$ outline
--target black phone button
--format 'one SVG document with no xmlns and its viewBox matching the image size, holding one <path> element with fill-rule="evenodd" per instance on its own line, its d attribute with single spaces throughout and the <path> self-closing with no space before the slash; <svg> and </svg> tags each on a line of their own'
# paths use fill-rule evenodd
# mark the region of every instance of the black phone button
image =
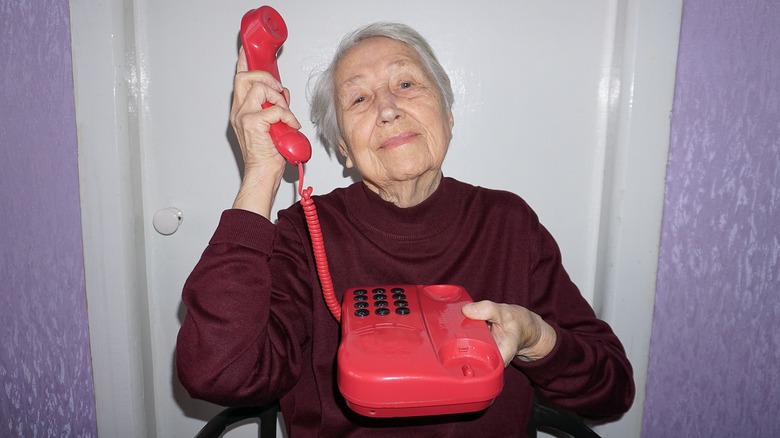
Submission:
<svg viewBox="0 0 780 438">
<path fill-rule="evenodd" d="M 381 300 L 379 301 L 375 301 L 374 303 L 375 307 L 380 308 L 388 307 L 389 303 L 387 301 Z"/>
<path fill-rule="evenodd" d="M 378 301 L 388 300 L 387 299 L 387 295 L 385 294 L 377 294 L 373 295 L 373 300 Z"/>
<path fill-rule="evenodd" d="M 386 289 L 382 288 L 374 288 L 372 291 L 372 293 L 377 294 L 384 294 L 386 293 Z"/>
<path fill-rule="evenodd" d="M 363 301 L 357 301 L 359 302 L 355 302 L 354 307 L 358 309 L 360 309 L 367 308 L 369 304 L 367 302 Z"/>
<path fill-rule="evenodd" d="M 400 287 L 396 287 L 391 289 L 391 293 L 395 294 L 400 293 L 404 293 L 405 291 L 405 289 Z"/>
<path fill-rule="evenodd" d="M 397 300 L 393 302 L 396 307 L 407 307 L 409 303 L 407 301 L 403 300 Z"/>
<path fill-rule="evenodd" d="M 367 290 L 363 289 L 357 289 L 353 291 L 354 296 L 355 295 L 363 295 L 367 294 Z"/>
<path fill-rule="evenodd" d="M 394 293 L 391 297 L 395 300 L 404 300 L 408 297 L 403 293 Z"/>
<path fill-rule="evenodd" d="M 386 308 L 379 308 L 375 310 L 375 313 L 380 316 L 385 316 L 389 314 L 390 312 L 390 310 Z"/>
<path fill-rule="evenodd" d="M 370 313 L 371 312 L 367 309 L 359 309 L 354 312 L 354 314 L 358 317 L 365 317 L 369 315 Z"/>
<path fill-rule="evenodd" d="M 407 315 L 412 311 L 407 307 L 399 307 L 395 309 L 396 314 L 403 315 Z"/>
<path fill-rule="evenodd" d="M 367 299 L 368 299 L 366 295 L 356 295 L 355 297 L 354 295 L 354 300 L 359 302 L 360 301 L 367 301 Z"/>
</svg>

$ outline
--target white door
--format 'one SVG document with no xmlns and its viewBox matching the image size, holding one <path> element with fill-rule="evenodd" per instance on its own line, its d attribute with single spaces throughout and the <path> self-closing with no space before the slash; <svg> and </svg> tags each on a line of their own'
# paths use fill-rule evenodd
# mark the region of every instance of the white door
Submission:
<svg viewBox="0 0 780 438">
<path fill-rule="evenodd" d="M 481 2 L 400 0 L 389 5 L 353 0 L 312 2 L 293 0 L 272 5 L 285 17 L 290 35 L 279 62 L 282 81 L 292 91 L 292 106 L 310 139 L 316 138 L 308 120 L 306 89 L 310 73 L 323 65 L 344 33 L 372 20 L 397 20 L 411 25 L 429 39 L 451 76 L 455 93 L 455 134 L 444 168 L 445 174 L 473 184 L 513 191 L 528 200 L 560 243 L 566 267 L 586 297 L 622 337 L 634 365 L 639 395 L 633 410 L 620 422 L 600 429 L 605 436 L 639 436 L 647 358 L 681 0 L 575 1 L 538 2 L 529 0 Z M 184 312 L 180 299 L 181 286 L 205 246 L 223 210 L 230 207 L 239 183 L 238 151 L 230 140 L 228 116 L 240 17 L 248 10 L 261 5 L 251 1 L 115 0 L 103 3 L 71 0 L 71 10 L 88 292 L 100 433 L 105 436 L 192 436 L 219 407 L 190 399 L 177 382 L 173 369 L 175 338 Z M 319 194 L 350 183 L 337 159 L 315 144 L 314 156 L 306 167 L 306 182 Z M 179 230 L 162 236 L 151 226 L 155 211 L 171 207 L 179 209 L 184 217 Z M 296 173 L 290 171 L 276 201 L 275 211 L 294 202 Z"/>
</svg>

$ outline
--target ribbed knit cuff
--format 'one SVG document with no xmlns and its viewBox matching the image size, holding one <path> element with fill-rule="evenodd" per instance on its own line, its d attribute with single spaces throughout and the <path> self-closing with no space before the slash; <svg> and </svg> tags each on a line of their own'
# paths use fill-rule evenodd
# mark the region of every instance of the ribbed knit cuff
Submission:
<svg viewBox="0 0 780 438">
<path fill-rule="evenodd" d="M 576 349 L 576 342 L 573 338 L 570 333 L 562 329 L 554 323 L 548 322 L 556 333 L 556 341 L 555 345 L 548 355 L 541 359 L 531 362 L 526 362 L 516 357 L 512 362 L 516 366 L 527 374 L 530 379 L 536 383 L 543 385 L 557 378 L 566 368 L 571 360 L 571 356 Z"/>
<path fill-rule="evenodd" d="M 219 224 L 209 243 L 214 244 L 227 243 L 247 247 L 266 254 L 270 254 L 273 246 L 275 231 L 275 225 L 261 215 L 249 211 L 238 209 L 230 209 L 224 211 L 221 216 Z"/>
</svg>

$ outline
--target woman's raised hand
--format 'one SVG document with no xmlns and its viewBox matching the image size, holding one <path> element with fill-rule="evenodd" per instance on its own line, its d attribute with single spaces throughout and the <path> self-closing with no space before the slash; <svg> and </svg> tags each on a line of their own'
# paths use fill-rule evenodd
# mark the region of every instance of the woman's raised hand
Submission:
<svg viewBox="0 0 780 438">
<path fill-rule="evenodd" d="M 269 218 L 272 205 L 284 171 L 285 160 L 278 152 L 270 136 L 270 126 L 275 123 L 282 122 L 297 130 L 302 127 L 289 108 L 289 92 L 270 73 L 261 71 L 248 71 L 243 47 L 239 52 L 234 83 L 233 98 L 230 116 L 230 121 L 239 144 L 244 162 L 244 173 L 241 185 L 233 207 L 255 212 Z M 265 101 L 273 105 L 263 109 Z"/>
</svg>

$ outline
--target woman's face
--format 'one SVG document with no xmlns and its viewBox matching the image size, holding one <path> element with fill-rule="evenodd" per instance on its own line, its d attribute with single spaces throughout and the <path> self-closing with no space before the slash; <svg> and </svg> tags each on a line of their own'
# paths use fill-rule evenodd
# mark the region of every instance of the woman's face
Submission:
<svg viewBox="0 0 780 438">
<path fill-rule="evenodd" d="M 400 42 L 382 36 L 364 40 L 347 52 L 337 65 L 334 76 L 336 89 L 336 112 L 341 133 L 340 150 L 345 157 L 347 167 L 356 167 L 366 183 L 381 190 L 391 189 L 399 183 L 429 181 L 433 184 L 437 183 L 440 170 L 449 145 L 453 123 L 452 112 L 443 107 L 439 91 L 416 52 Z"/>
</svg>

